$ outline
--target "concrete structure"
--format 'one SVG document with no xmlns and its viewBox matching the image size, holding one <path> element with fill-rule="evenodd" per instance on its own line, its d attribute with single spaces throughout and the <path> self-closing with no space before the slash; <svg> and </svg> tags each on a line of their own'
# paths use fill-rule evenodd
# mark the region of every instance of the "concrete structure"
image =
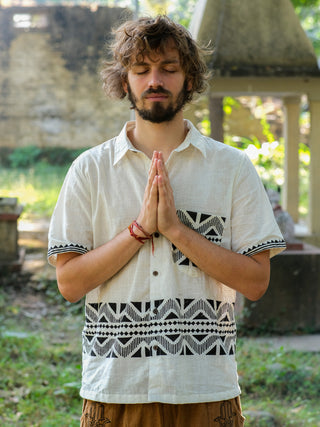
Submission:
<svg viewBox="0 0 320 427">
<path fill-rule="evenodd" d="M 23 254 L 19 251 L 18 244 L 18 235 L 17 222 L 22 210 L 22 206 L 18 205 L 16 198 L 6 198 L 0 197 L 0 239 L 1 243 L 0 252 L 0 275 L 3 270 L 12 269 L 21 269 Z"/>
<path fill-rule="evenodd" d="M 287 251 L 271 259 L 271 275 L 269 288 L 264 296 L 258 302 L 251 302 L 238 294 L 238 313 L 240 313 L 241 323 L 243 324 L 246 331 L 250 330 L 273 333 L 304 332 L 320 332 L 320 249 L 310 245 L 304 245 L 304 249 L 297 251 Z"/>
<path fill-rule="evenodd" d="M 45 6 L 21 7 L 0 8 L 0 147 L 7 147 L 11 149 L 32 145 L 40 147 L 57 146 L 73 148 L 94 146 L 118 134 L 125 121 L 129 119 L 129 108 L 120 101 L 111 100 L 104 96 L 99 76 L 102 61 L 106 55 L 105 45 L 110 39 L 111 28 L 121 21 L 128 12 L 121 8 L 100 7 L 94 11 L 87 7 Z"/>
<path fill-rule="evenodd" d="M 298 156 L 300 100 L 302 95 L 307 95 L 311 117 L 310 145 L 311 155 L 310 173 L 309 230 L 312 236 L 307 239 L 311 243 L 320 245 L 320 193 L 318 188 L 320 181 L 320 72 L 312 45 L 302 28 L 290 0 L 255 0 L 253 5 L 252 0 L 200 0 L 196 7 L 190 30 L 194 37 L 202 44 L 212 43 L 215 51 L 209 61 L 209 66 L 214 72 L 209 95 L 215 97 L 234 96 L 272 96 L 282 98 L 285 112 L 284 136 L 286 153 L 285 158 L 285 181 L 283 191 L 283 206 L 297 223 L 298 219 L 299 195 L 299 160 Z"/>
</svg>

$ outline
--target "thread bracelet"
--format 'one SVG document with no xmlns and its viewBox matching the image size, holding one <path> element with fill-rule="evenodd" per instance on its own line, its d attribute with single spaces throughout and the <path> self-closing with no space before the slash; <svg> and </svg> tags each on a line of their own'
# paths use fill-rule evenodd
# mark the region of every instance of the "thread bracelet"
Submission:
<svg viewBox="0 0 320 427">
<path fill-rule="evenodd" d="M 129 227 L 128 228 L 131 236 L 133 237 L 142 244 L 144 244 L 146 240 L 151 240 L 152 248 L 152 254 L 154 254 L 154 248 L 153 235 L 146 232 L 140 224 L 135 220 L 129 225 Z M 144 236 L 140 236 L 135 233 L 134 231 L 134 227 L 136 228 L 144 234 Z"/>
</svg>

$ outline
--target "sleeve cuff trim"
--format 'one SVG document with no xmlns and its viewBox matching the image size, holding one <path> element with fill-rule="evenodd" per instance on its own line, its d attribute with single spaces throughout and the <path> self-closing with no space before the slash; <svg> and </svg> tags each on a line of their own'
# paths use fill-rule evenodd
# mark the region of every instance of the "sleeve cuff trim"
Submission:
<svg viewBox="0 0 320 427">
<path fill-rule="evenodd" d="M 50 247 L 48 251 L 48 257 L 52 257 L 51 256 L 63 253 L 72 252 L 81 253 L 79 254 L 84 254 L 88 252 L 88 249 L 81 245 L 77 244 L 65 244 L 67 245 L 62 245 Z"/>
<path fill-rule="evenodd" d="M 253 246 L 242 252 L 242 254 L 247 256 L 251 256 L 266 250 L 275 249 L 286 248 L 286 242 L 283 240 L 273 240 L 266 242 Z"/>
</svg>

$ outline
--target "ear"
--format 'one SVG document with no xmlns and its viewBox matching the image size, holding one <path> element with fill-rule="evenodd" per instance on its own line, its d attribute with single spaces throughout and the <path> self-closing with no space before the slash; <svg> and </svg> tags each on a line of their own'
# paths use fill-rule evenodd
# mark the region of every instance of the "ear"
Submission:
<svg viewBox="0 0 320 427">
<path fill-rule="evenodd" d="M 123 79 L 122 82 L 122 86 L 125 93 L 128 93 L 128 84 L 126 79 Z"/>
<path fill-rule="evenodd" d="M 190 78 L 187 82 L 187 91 L 190 92 L 192 90 L 193 84 L 192 80 Z"/>
</svg>

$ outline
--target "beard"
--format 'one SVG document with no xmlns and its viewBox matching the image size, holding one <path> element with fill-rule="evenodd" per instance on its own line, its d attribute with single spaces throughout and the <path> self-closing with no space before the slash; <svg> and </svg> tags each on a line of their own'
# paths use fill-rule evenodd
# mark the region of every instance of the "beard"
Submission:
<svg viewBox="0 0 320 427">
<path fill-rule="evenodd" d="M 137 103 L 138 99 L 133 93 L 129 84 L 127 88 L 128 92 L 128 98 L 131 103 L 131 108 L 137 111 L 140 117 L 145 120 L 154 123 L 160 123 L 167 122 L 171 121 L 175 117 L 177 113 L 181 111 L 188 99 L 189 95 L 187 88 L 187 81 L 185 81 L 183 87 L 177 96 L 175 104 L 172 100 L 167 106 L 162 105 L 162 102 L 154 102 L 150 109 L 142 108 L 144 107 L 138 108 Z M 153 94 L 163 94 L 168 95 L 170 98 L 172 93 L 160 87 L 156 89 L 149 89 L 144 92 L 141 97 L 142 101 L 147 96 Z"/>
</svg>

